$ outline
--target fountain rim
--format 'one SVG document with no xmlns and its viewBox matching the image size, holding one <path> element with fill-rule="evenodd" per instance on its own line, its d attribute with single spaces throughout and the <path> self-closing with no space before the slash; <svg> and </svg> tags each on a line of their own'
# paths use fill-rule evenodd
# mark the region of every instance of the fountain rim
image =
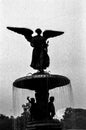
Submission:
<svg viewBox="0 0 86 130">
<path fill-rule="evenodd" d="M 69 84 L 70 82 L 70 81 L 66 76 L 53 74 L 45 73 L 40 74 L 42 73 L 33 73 L 35 74 L 30 74 L 32 75 L 28 76 L 21 77 L 17 79 L 13 82 L 13 86 L 17 88 L 27 89 L 34 90 L 38 89 L 36 86 L 37 86 L 42 83 L 44 84 L 45 82 L 45 87 L 47 82 L 49 85 L 49 89 L 48 87 L 49 90 L 57 87 L 61 87 Z M 35 87 L 34 86 L 35 84 Z"/>
</svg>

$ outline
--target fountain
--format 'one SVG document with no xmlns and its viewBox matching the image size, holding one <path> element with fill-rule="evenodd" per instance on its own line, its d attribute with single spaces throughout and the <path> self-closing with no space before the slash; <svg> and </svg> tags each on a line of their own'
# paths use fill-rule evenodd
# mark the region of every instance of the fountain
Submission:
<svg viewBox="0 0 86 130">
<path fill-rule="evenodd" d="M 70 82 L 70 80 L 66 77 L 61 75 L 51 74 L 45 71 L 46 68 L 49 67 L 50 61 L 48 54 L 48 45 L 49 41 L 46 39 L 50 38 L 63 34 L 64 32 L 49 30 L 44 31 L 42 36 L 41 33 L 42 33 L 41 29 L 36 29 L 36 31 L 37 35 L 33 37 L 33 35 L 32 37 L 33 31 L 29 29 L 24 28 L 10 27 L 6 27 L 10 30 L 16 32 L 25 36 L 25 37 L 30 43 L 33 48 L 33 51 L 31 64 L 30 66 L 34 69 L 38 70 L 37 72 L 27 76 L 25 76 L 15 80 L 12 85 L 16 88 L 23 89 L 27 89 L 35 92 L 35 100 L 33 97 L 32 100 L 28 98 L 28 99 L 32 106 L 31 105 L 30 116 L 31 116 L 30 120 L 27 120 L 27 121 L 24 128 L 26 130 L 41 130 L 45 129 L 50 130 L 61 130 L 62 128 L 60 121 L 53 119 L 53 118 L 55 114 L 53 100 L 54 102 L 54 97 L 52 96 L 51 95 L 50 102 L 48 101 L 49 99 L 49 91 L 57 87 L 61 87 L 69 84 Z M 26 111 L 26 110 L 23 104 L 24 111 Z M 36 103 L 35 101 L 36 99 Z"/>
</svg>

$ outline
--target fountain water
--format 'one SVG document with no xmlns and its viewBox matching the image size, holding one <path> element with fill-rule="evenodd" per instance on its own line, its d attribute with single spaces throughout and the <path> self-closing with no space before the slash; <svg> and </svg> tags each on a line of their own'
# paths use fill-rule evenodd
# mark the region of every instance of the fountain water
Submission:
<svg viewBox="0 0 86 130">
<path fill-rule="evenodd" d="M 64 109 L 68 107 L 72 107 L 74 106 L 73 97 L 73 92 L 71 84 L 69 83 L 70 84 L 60 87 L 53 89 L 55 90 L 50 90 L 50 96 L 54 96 L 55 98 L 54 105 L 55 103 L 55 108 L 56 112 L 61 109 Z M 28 90 L 24 89 L 20 89 L 13 86 L 13 112 L 14 116 L 17 116 L 21 115 L 22 111 L 23 113 L 22 108 L 21 106 L 27 102 L 26 100 L 28 96 L 33 97 L 35 97 L 35 92 L 33 91 Z"/>
<path fill-rule="evenodd" d="M 55 101 L 56 111 L 60 110 L 58 109 L 63 109 L 69 107 L 73 107 L 74 105 L 73 96 L 73 92 L 72 87 L 70 82 L 69 84 L 61 87 L 55 88 L 54 90 L 50 90 L 50 97 L 52 94 L 55 98 Z"/>
</svg>

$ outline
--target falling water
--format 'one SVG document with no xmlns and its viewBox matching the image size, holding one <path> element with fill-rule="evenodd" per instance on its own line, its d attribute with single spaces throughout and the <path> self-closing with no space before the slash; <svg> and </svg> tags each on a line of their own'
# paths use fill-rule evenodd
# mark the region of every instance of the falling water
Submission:
<svg viewBox="0 0 86 130">
<path fill-rule="evenodd" d="M 52 90 L 50 90 L 50 97 L 51 95 L 55 97 L 55 105 L 56 111 L 60 109 L 66 108 L 68 107 L 72 107 L 74 106 L 73 99 L 73 92 L 71 84 L 68 84 L 68 85 L 60 87 L 58 87 Z M 27 96 L 34 97 L 34 92 L 29 90 L 16 88 L 17 87 L 13 87 L 13 113 L 15 117 L 21 115 L 22 111 L 23 113 L 22 109 L 22 105 L 26 103 L 27 101 Z"/>
<path fill-rule="evenodd" d="M 33 92 L 29 90 L 17 88 L 13 86 L 13 113 L 14 117 L 19 116 L 20 116 L 23 111 L 22 106 L 22 105 L 27 103 L 27 98 L 28 96 L 33 97 L 34 97 L 34 92 Z"/>
<path fill-rule="evenodd" d="M 21 116 L 22 112 L 23 112 L 22 105 L 27 103 L 27 97 L 29 96 L 30 97 L 34 97 L 34 92 L 33 92 L 29 90 L 17 88 L 13 86 L 13 115 L 15 118 L 19 116 Z M 17 125 L 17 121 L 15 119 L 13 122 L 13 130 L 17 130 L 18 129 L 16 123 Z"/>
<path fill-rule="evenodd" d="M 50 97 L 51 95 L 55 97 L 55 108 L 57 112 L 59 109 L 63 109 L 69 107 L 73 107 L 74 106 L 73 99 L 73 92 L 72 88 L 71 83 L 65 86 L 59 87 L 58 87 L 55 89 L 54 90 L 50 90 Z"/>
<path fill-rule="evenodd" d="M 13 113 L 15 117 L 18 115 L 20 115 L 20 111 L 21 97 L 22 96 L 21 93 L 22 93 L 21 88 L 19 91 L 18 88 L 13 87 Z"/>
<path fill-rule="evenodd" d="M 69 107 L 73 107 L 74 103 L 73 105 L 73 92 L 72 88 L 71 83 L 69 84 L 64 86 L 58 87 L 54 89 L 49 91 L 50 95 L 50 96 L 54 96 L 55 100 L 54 105 L 55 103 L 55 110 L 56 112 L 61 109 L 65 110 L 65 108 Z M 20 116 L 23 111 L 22 106 L 22 105 L 27 103 L 27 99 L 28 95 L 30 97 L 34 97 L 35 94 L 34 91 L 29 91 L 31 90 L 17 88 L 13 86 L 13 111 L 14 117 Z M 14 130 L 16 130 L 16 123 L 14 120 Z"/>
</svg>

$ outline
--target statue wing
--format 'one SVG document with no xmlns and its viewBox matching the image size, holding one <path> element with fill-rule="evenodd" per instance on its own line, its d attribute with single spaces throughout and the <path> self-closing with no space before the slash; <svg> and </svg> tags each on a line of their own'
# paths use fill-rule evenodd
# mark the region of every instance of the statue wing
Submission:
<svg viewBox="0 0 86 130">
<path fill-rule="evenodd" d="M 31 40 L 33 32 L 31 29 L 24 28 L 12 27 L 8 27 L 6 28 L 17 33 L 25 36 L 25 37 L 29 42 Z"/>
<path fill-rule="evenodd" d="M 65 32 L 59 31 L 47 30 L 46 29 L 43 33 L 43 35 L 46 39 L 58 36 L 63 34 Z"/>
</svg>

